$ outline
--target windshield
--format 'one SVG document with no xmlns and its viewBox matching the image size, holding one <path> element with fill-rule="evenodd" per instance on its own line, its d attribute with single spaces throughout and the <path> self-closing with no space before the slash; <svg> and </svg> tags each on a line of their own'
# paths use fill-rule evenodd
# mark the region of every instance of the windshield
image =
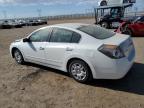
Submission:
<svg viewBox="0 0 144 108">
<path fill-rule="evenodd" d="M 110 31 L 98 26 L 93 25 L 89 25 L 87 26 L 83 26 L 77 29 L 85 33 L 94 37 L 98 39 L 104 39 L 109 38 L 115 35 L 116 33 Z"/>
<path fill-rule="evenodd" d="M 142 19 L 140 18 L 142 17 L 137 17 L 133 22 L 135 23 L 136 22 Z"/>
</svg>

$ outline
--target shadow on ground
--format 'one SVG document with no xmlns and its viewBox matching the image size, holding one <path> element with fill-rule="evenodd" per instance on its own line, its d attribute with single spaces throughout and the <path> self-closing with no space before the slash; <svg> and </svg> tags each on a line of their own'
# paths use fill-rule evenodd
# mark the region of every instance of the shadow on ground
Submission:
<svg viewBox="0 0 144 108">
<path fill-rule="evenodd" d="M 94 80 L 89 83 L 88 84 L 88 85 L 96 87 L 101 87 L 110 89 L 115 90 L 122 91 L 126 92 L 133 93 L 141 95 L 144 95 L 144 64 L 138 63 L 134 63 L 134 64 L 132 68 L 129 72 L 123 79 L 117 80 Z M 25 65 L 30 66 L 31 66 L 39 68 L 43 70 L 46 70 L 54 72 L 58 74 L 63 74 L 61 75 L 70 76 L 67 73 L 63 72 L 53 69 L 38 65 L 29 63 Z"/>
<path fill-rule="evenodd" d="M 88 85 L 99 87 L 109 88 L 109 89 L 121 91 L 132 93 L 138 94 L 140 95 L 144 95 L 144 64 L 139 63 L 135 63 L 129 72 L 123 79 L 117 80 L 95 80 Z"/>
<path fill-rule="evenodd" d="M 26 63 L 23 65 L 30 66 L 34 67 L 39 68 L 36 72 L 30 74 L 30 76 L 36 74 L 38 74 L 42 72 L 47 72 L 48 71 L 53 72 L 57 74 L 66 75 L 64 76 L 69 76 L 69 74 L 65 72 L 51 68 L 40 65 L 32 63 Z M 29 75 L 28 74 L 28 76 L 29 76 Z"/>
</svg>

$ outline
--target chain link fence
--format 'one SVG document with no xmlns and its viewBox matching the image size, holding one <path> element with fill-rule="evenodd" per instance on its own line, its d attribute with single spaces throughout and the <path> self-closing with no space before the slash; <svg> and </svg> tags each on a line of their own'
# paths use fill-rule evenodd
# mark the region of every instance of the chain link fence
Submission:
<svg viewBox="0 0 144 108">
<path fill-rule="evenodd" d="M 90 13 L 78 14 L 64 15 L 50 16 L 37 17 L 33 17 L 21 18 L 16 18 L 16 20 L 35 20 L 39 19 L 50 20 L 59 20 L 74 19 L 89 18 L 94 18 L 95 17 L 95 13 L 93 12 Z M 139 11 L 141 12 L 131 12 L 125 13 L 125 14 L 126 17 L 131 16 L 129 17 L 134 16 L 139 16 L 144 15 L 144 11 Z M 8 19 L 6 20 L 10 20 L 12 19 Z"/>
</svg>

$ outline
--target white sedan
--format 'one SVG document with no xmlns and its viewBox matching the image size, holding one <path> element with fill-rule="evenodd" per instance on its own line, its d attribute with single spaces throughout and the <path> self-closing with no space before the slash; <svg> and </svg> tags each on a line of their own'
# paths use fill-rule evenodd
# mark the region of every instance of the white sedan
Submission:
<svg viewBox="0 0 144 108">
<path fill-rule="evenodd" d="M 66 24 L 61 24 L 44 27 L 37 30 L 31 33 L 30 35 L 23 39 L 17 40 L 10 45 L 10 52 L 12 56 L 18 64 L 22 64 L 25 62 L 30 62 L 46 66 L 67 72 L 69 72 L 74 79 L 79 82 L 84 83 L 88 81 L 93 78 L 96 79 L 119 79 L 124 77 L 132 66 L 134 62 L 135 54 L 135 49 L 131 37 L 127 35 L 119 34 L 112 32 L 98 26 L 86 24 L 70 23 Z"/>
</svg>

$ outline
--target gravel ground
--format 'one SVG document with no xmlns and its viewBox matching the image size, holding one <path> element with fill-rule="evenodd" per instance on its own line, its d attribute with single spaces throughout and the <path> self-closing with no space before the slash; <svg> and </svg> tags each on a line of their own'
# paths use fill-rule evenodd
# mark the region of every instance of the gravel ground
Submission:
<svg viewBox="0 0 144 108">
<path fill-rule="evenodd" d="M 11 42 L 17 39 L 24 37 L 35 29 L 40 28 L 40 26 L 35 26 L 31 27 L 27 27 L 16 29 L 8 29 L 0 30 L 0 108 L 144 108 L 144 49 L 144 37 L 134 37 L 133 39 L 136 49 L 136 54 L 137 52 L 135 63 L 134 65 L 126 77 L 120 80 L 95 80 L 88 84 L 81 84 L 75 81 L 66 74 L 60 71 L 45 67 L 34 64 L 27 63 L 26 65 L 20 65 L 16 64 L 14 60 L 10 57 L 9 50 L 9 46 Z M 75 22 L 94 23 L 94 19 L 80 19 L 78 20 L 70 20 L 50 21 L 49 24 L 61 23 L 66 22 Z"/>
</svg>

